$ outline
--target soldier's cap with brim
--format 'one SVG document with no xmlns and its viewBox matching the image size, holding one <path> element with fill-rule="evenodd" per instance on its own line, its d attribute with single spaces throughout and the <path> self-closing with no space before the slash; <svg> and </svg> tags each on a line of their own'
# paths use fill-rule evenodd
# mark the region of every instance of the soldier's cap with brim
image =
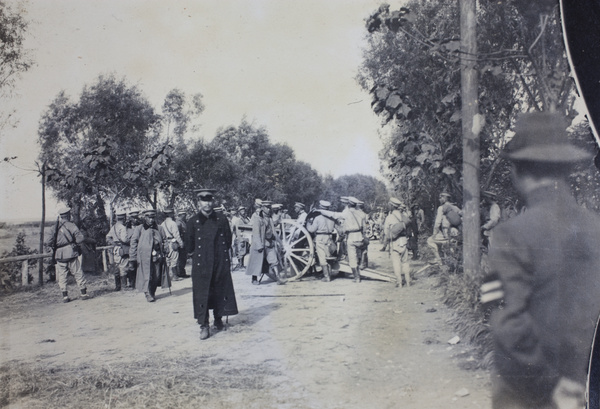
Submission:
<svg viewBox="0 0 600 409">
<path fill-rule="evenodd" d="M 263 201 L 262 200 L 257 198 L 254 203 L 256 207 L 257 206 L 258 207 L 262 205 Z"/>
<path fill-rule="evenodd" d="M 567 137 L 567 123 L 565 118 L 558 113 L 542 112 L 523 113 L 518 119 L 515 126 L 515 135 L 502 152 L 502 156 L 513 161 L 565 164 L 570 164 L 592 159 L 592 154 L 570 143 Z"/>
<path fill-rule="evenodd" d="M 405 208 L 405 204 L 401 201 L 398 199 L 394 197 L 392 197 L 391 199 L 390 197 L 389 203 L 393 206 L 400 208 Z"/>
<path fill-rule="evenodd" d="M 354 197 L 350 196 L 348 198 L 348 202 L 357 205 L 355 204 L 359 204 L 360 200 Z"/>
<path fill-rule="evenodd" d="M 446 197 L 450 199 L 451 197 L 452 199 L 452 195 L 446 192 L 443 192 L 439 194 L 439 197 Z"/>
<path fill-rule="evenodd" d="M 156 214 L 156 210 L 150 209 L 149 210 L 145 210 L 143 213 L 144 216 L 154 216 L 155 218 Z"/>
<path fill-rule="evenodd" d="M 261 205 L 264 207 L 271 207 L 273 202 L 268 200 L 263 200 Z"/>
<path fill-rule="evenodd" d="M 319 206 L 324 209 L 329 209 L 331 206 L 331 202 L 324 200 L 320 200 L 319 202 Z"/>
<path fill-rule="evenodd" d="M 168 215 L 170 214 L 174 214 L 174 209 L 172 208 L 165 208 L 163 212 Z"/>
<path fill-rule="evenodd" d="M 340 196 L 340 202 L 344 204 L 349 203 L 349 197 L 347 196 Z"/>
<path fill-rule="evenodd" d="M 195 189 L 194 191 L 199 198 L 202 199 L 209 201 L 214 199 L 214 194 L 216 193 L 216 189 L 213 189 L 201 188 L 199 189 Z"/>
<path fill-rule="evenodd" d="M 244 210 L 245 210 L 247 209 L 243 206 L 239 206 L 237 210 L 239 211 Z"/>
<path fill-rule="evenodd" d="M 116 212 L 116 217 L 119 218 L 125 218 L 127 214 L 126 213 L 125 211 L 121 210 L 120 210 Z"/>
<path fill-rule="evenodd" d="M 364 205 L 364 201 L 360 200 L 358 200 L 357 204 L 360 205 Z"/>
<path fill-rule="evenodd" d="M 300 202 L 296 202 L 294 205 L 295 207 L 299 207 L 303 209 L 305 208 L 305 205 L 304 204 Z"/>
<path fill-rule="evenodd" d="M 187 214 L 187 211 L 185 210 L 181 210 L 177 211 L 178 216 L 179 215 L 183 215 Z"/>
<path fill-rule="evenodd" d="M 65 206 L 62 207 L 58 209 L 58 214 L 62 216 L 63 215 L 69 214 L 71 211 L 71 209 L 69 207 Z"/>
<path fill-rule="evenodd" d="M 283 204 L 276 203 L 271 206 L 273 210 L 280 210 L 283 206 Z"/>
<path fill-rule="evenodd" d="M 131 210 L 133 211 L 129 211 L 128 214 L 129 217 L 135 217 L 139 215 L 140 213 L 140 211 L 138 210 Z"/>
</svg>

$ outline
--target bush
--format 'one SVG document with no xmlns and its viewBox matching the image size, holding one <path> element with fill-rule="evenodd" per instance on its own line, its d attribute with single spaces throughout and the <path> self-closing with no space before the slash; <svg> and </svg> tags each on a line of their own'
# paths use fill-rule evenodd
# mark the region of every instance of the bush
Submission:
<svg viewBox="0 0 600 409">
<path fill-rule="evenodd" d="M 2 263 L 2 278 L 0 281 L 0 286 L 5 289 L 14 283 L 21 283 L 21 270 L 22 262 Z M 2 255 L 3 258 L 8 257 L 13 257 L 22 255 L 37 254 L 38 251 L 30 248 L 25 242 L 26 234 L 23 230 L 17 234 L 12 251 L 6 252 Z M 30 267 L 37 264 L 37 260 L 28 260 L 28 266 Z"/>
</svg>

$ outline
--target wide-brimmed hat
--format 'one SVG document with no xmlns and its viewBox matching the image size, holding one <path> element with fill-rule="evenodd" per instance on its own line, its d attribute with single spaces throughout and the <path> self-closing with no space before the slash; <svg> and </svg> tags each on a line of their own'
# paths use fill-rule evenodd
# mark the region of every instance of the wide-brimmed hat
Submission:
<svg viewBox="0 0 600 409">
<path fill-rule="evenodd" d="M 69 207 L 65 206 L 64 206 L 60 208 L 59 207 L 58 214 L 61 216 L 65 215 L 70 214 L 71 210 Z"/>
<path fill-rule="evenodd" d="M 570 143 L 567 137 L 567 121 L 561 114 L 546 112 L 524 113 L 519 117 L 515 126 L 515 134 L 501 155 L 513 161 L 520 161 L 550 163 L 574 163 L 583 161 L 592 157 L 590 153 Z"/>
</svg>

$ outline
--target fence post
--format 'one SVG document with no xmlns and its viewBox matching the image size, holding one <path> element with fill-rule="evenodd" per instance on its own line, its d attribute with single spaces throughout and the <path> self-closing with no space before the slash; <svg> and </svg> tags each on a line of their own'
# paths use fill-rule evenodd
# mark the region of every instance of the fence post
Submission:
<svg viewBox="0 0 600 409">
<path fill-rule="evenodd" d="M 22 263 L 21 273 L 22 279 L 22 285 L 24 286 L 29 284 L 28 279 L 28 260 L 23 260 Z"/>
<path fill-rule="evenodd" d="M 107 270 L 107 265 L 108 267 L 107 260 L 107 253 L 106 249 L 103 249 L 102 252 L 103 271 L 104 272 L 108 271 Z"/>
</svg>

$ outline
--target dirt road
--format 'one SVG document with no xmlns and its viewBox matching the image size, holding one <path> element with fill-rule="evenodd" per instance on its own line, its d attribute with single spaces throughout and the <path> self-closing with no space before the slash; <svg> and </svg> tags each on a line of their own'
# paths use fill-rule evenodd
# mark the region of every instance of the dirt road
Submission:
<svg viewBox="0 0 600 409">
<path fill-rule="evenodd" d="M 157 303 L 147 303 L 142 295 L 132 291 L 107 293 L 91 290 L 94 297 L 88 301 L 76 300 L 63 305 L 56 287 L 56 303 L 41 303 L 34 292 L 11 295 L 4 298 L 0 306 L 0 365 L 11 363 L 29 363 L 44 367 L 61 366 L 101 365 L 114 368 L 154 356 L 164 357 L 165 365 L 191 358 L 200 358 L 225 380 L 221 390 L 207 401 L 205 407 L 234 408 L 449 408 L 490 408 L 489 372 L 463 369 L 475 364 L 471 348 L 461 343 L 452 345 L 447 342 L 456 335 L 446 322 L 449 312 L 439 301 L 431 278 L 419 274 L 411 287 L 395 288 L 393 284 L 374 280 L 364 280 L 360 285 L 345 277 L 339 277 L 330 283 L 308 278 L 282 286 L 269 282 L 254 287 L 243 272 L 237 271 L 233 274 L 240 314 L 229 318 L 227 330 L 219 332 L 212 331 L 209 339 L 200 342 L 198 325 L 193 321 L 190 278 L 173 284 L 172 295 L 159 289 Z M 260 385 L 252 387 L 234 387 L 227 383 L 227 374 L 234 375 L 242 370 L 261 378 Z M 371 245 L 370 261 L 379 268 L 392 270 L 388 257 Z M 25 401 L 17 400 L 8 407 L 28 407 Z M 189 408 L 197 405 L 191 398 Z"/>
</svg>

